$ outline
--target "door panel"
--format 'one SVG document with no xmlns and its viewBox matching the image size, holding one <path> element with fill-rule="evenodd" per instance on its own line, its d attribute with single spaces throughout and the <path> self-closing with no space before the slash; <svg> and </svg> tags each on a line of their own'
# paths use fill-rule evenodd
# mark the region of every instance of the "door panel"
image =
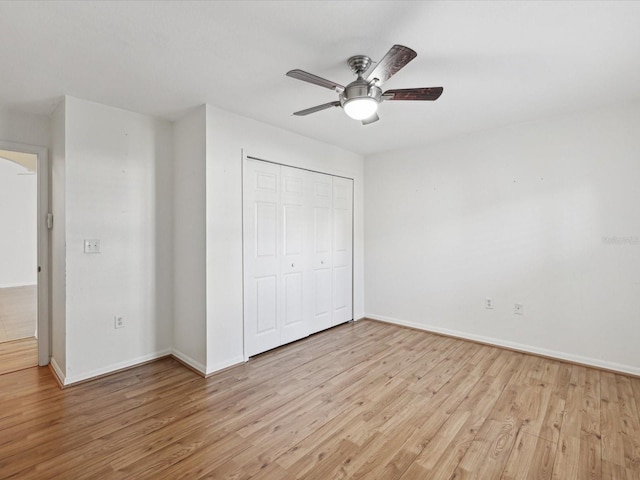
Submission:
<svg viewBox="0 0 640 480">
<path fill-rule="evenodd" d="M 335 325 L 349 321 L 353 319 L 352 304 L 352 245 L 353 231 L 352 214 L 353 180 L 333 176 L 333 289 L 333 301 L 332 324 Z"/>
<path fill-rule="evenodd" d="M 281 203 L 283 244 L 280 259 L 280 271 L 282 275 L 282 284 L 281 311 L 283 315 L 281 331 L 281 340 L 282 344 L 302 338 L 309 334 L 308 326 L 310 317 L 309 298 L 308 286 L 311 279 L 308 264 L 308 242 L 305 233 L 308 229 L 310 202 L 310 187 L 308 171 L 282 166 L 281 171 L 281 179 L 283 187 L 280 198 Z"/>
<path fill-rule="evenodd" d="M 314 285 L 313 283 L 314 295 L 313 326 L 313 331 L 319 331 L 328 328 L 332 326 L 332 320 L 331 315 L 332 305 L 331 296 L 332 298 L 331 283 L 331 271 L 327 268 L 316 269 L 314 273 Z"/>
<path fill-rule="evenodd" d="M 285 328 L 295 325 L 299 325 L 304 322 L 303 311 L 303 300 L 302 296 L 303 288 L 303 284 L 302 273 L 297 272 L 295 273 L 287 274 L 283 276 L 284 284 L 284 324 Z"/>
<path fill-rule="evenodd" d="M 303 254 L 303 240 L 305 215 L 304 209 L 302 205 L 284 204 L 283 209 L 284 245 L 284 256 L 291 256 Z"/>
<path fill-rule="evenodd" d="M 313 226 L 314 234 L 314 252 L 317 254 L 329 254 L 331 249 L 331 211 L 329 206 L 314 207 L 314 222 Z"/>
<path fill-rule="evenodd" d="M 277 203 L 273 202 L 259 202 L 255 201 L 255 239 L 256 257 L 269 257 L 274 258 L 277 254 Z"/>
<path fill-rule="evenodd" d="M 256 278 L 255 282 L 256 286 L 256 314 L 257 320 L 254 334 L 259 336 L 272 333 L 277 330 L 278 326 L 277 316 L 278 312 L 277 305 L 278 292 L 277 285 L 277 275 L 270 275 L 260 278 Z"/>
<path fill-rule="evenodd" d="M 332 259 L 331 255 L 332 245 L 332 223 L 331 219 L 332 209 L 332 176 L 315 173 L 312 176 L 313 187 L 312 191 L 313 219 L 311 244 L 313 249 L 311 257 L 313 276 L 312 288 L 313 312 L 310 328 L 314 333 L 332 326 L 332 281 L 331 277 Z"/>
<path fill-rule="evenodd" d="M 279 312 L 279 285 L 280 281 L 278 257 L 279 241 L 278 237 L 279 223 L 278 215 L 280 166 L 248 159 L 244 166 L 243 220 L 245 276 L 244 275 L 245 355 L 250 356 L 277 347 L 280 343 Z"/>
<path fill-rule="evenodd" d="M 351 246 L 351 229 L 350 212 L 346 209 L 338 208 L 334 208 L 334 251 L 343 254 L 347 254 Z"/>
</svg>

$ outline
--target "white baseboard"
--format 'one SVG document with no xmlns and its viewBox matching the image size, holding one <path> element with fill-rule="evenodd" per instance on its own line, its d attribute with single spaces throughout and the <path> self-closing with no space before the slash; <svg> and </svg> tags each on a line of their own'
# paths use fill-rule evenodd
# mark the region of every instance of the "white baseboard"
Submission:
<svg viewBox="0 0 640 480">
<path fill-rule="evenodd" d="M 518 351 L 525 353 L 530 353 L 542 356 L 570 362 L 617 372 L 640 376 L 640 367 L 631 366 L 572 354 L 499 339 L 472 334 L 444 328 L 407 321 L 389 317 L 371 314 L 366 314 L 364 318 L 368 318 L 384 322 L 413 328 L 433 333 L 441 334 L 462 339 L 476 341 L 482 343 Z"/>
<path fill-rule="evenodd" d="M 206 371 L 206 377 L 216 372 L 245 362 L 244 356 L 238 356 L 212 365 L 208 365 Z"/>
<path fill-rule="evenodd" d="M 128 360 L 120 362 L 79 374 L 65 377 L 64 375 L 59 375 L 60 380 L 65 387 L 108 374 L 115 373 L 121 370 L 130 368 L 154 360 L 170 355 L 172 353 L 171 349 L 167 349 L 155 352 Z M 57 374 L 61 373 L 52 359 L 52 364 Z"/>
<path fill-rule="evenodd" d="M 171 353 L 176 358 L 204 376 L 206 371 L 205 365 L 180 351 L 174 348 Z"/>
<path fill-rule="evenodd" d="M 62 386 L 66 386 L 65 382 L 66 380 L 61 368 L 60 368 L 55 359 L 53 356 L 50 360 L 50 365 L 59 381 Z"/>
<path fill-rule="evenodd" d="M 243 363 L 245 360 L 243 356 L 239 356 L 211 365 L 206 366 L 187 355 L 173 348 L 172 355 L 205 377 L 207 377 L 221 370 Z"/>
<path fill-rule="evenodd" d="M 210 375 L 216 372 L 244 362 L 244 358 L 240 356 L 215 364 L 206 368 L 202 363 L 175 349 L 167 349 L 157 352 L 114 364 L 73 376 L 66 376 L 54 358 L 51 358 L 50 364 L 63 387 L 67 387 L 82 382 L 137 366 L 157 359 L 171 355 L 187 365 L 205 377 Z"/>
<path fill-rule="evenodd" d="M 7 288 L 27 287 L 37 287 L 37 284 L 35 283 L 23 284 L 25 283 L 11 283 L 7 284 L 0 284 L 0 289 Z"/>
</svg>

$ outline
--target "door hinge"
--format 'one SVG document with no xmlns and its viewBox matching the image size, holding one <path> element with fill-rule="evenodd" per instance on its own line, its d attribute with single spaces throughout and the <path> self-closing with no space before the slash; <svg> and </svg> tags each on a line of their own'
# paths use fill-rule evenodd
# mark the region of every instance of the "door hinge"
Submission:
<svg viewBox="0 0 640 480">
<path fill-rule="evenodd" d="M 46 220 L 47 227 L 48 229 L 52 229 L 53 227 L 53 214 L 51 213 L 47 213 Z"/>
</svg>

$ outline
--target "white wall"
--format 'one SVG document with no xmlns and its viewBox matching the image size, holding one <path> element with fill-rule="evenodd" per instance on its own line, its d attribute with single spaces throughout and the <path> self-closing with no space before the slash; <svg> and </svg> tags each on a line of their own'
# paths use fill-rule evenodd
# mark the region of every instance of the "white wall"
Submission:
<svg viewBox="0 0 640 480">
<path fill-rule="evenodd" d="M 67 384 L 170 353 L 172 338 L 171 324 L 172 308 L 172 206 L 171 195 L 172 135 L 171 124 L 145 116 L 66 96 L 63 118 L 54 118 L 54 141 L 62 141 L 58 123 L 64 121 L 64 146 L 53 144 L 54 198 L 64 189 L 64 218 L 56 217 L 55 229 L 64 228 L 66 261 L 61 258 L 60 236 L 54 234 L 54 254 L 59 262 L 65 261 L 66 275 L 66 304 L 64 324 L 66 332 L 66 361 L 62 373 Z M 83 254 L 83 239 L 100 239 L 102 252 L 98 254 Z M 126 325 L 123 329 L 114 329 L 114 315 L 123 315 Z M 63 155 L 64 161 L 56 162 L 56 151 Z M 61 327 L 54 321 L 54 329 Z M 55 169 L 62 164 L 63 171 Z"/>
<path fill-rule="evenodd" d="M 417 149 L 379 154 L 366 158 L 366 316 L 458 335 L 639 374 L 640 248 L 640 103 L 473 134 Z M 515 302 L 524 303 L 524 316 L 513 315 Z M 484 309 L 484 297 L 492 297 L 495 309 Z"/>
<path fill-rule="evenodd" d="M 338 148 L 212 107 L 207 105 L 207 164 L 206 175 L 207 243 L 206 247 L 207 285 L 207 373 L 243 360 L 242 205 L 242 150 L 249 155 L 276 162 L 354 178 L 354 231 L 354 315 L 357 320 L 364 315 L 364 222 L 363 202 L 364 196 L 363 157 Z"/>
<path fill-rule="evenodd" d="M 0 226 L 0 288 L 27 285 L 35 285 L 37 281 L 37 176 L 24 167 L 11 161 L 0 158 Z"/>
<path fill-rule="evenodd" d="M 201 106 L 174 123 L 174 147 L 175 155 L 173 168 L 174 194 L 174 249 L 173 253 L 174 275 L 173 348 L 175 355 L 204 373 L 206 369 L 206 236 L 205 228 L 206 220 L 206 108 Z"/>
</svg>

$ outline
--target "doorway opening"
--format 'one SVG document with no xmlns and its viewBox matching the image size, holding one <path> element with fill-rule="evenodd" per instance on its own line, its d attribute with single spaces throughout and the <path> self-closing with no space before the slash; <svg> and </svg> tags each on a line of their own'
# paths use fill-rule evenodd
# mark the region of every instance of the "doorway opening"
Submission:
<svg viewBox="0 0 640 480">
<path fill-rule="evenodd" d="M 2 230 L 0 237 L 0 374 L 48 363 L 49 352 L 47 295 L 46 267 L 43 272 L 42 264 L 46 266 L 47 250 L 46 212 L 48 204 L 46 150 L 35 147 L 12 145 L 0 142 L 0 223 Z"/>
</svg>

